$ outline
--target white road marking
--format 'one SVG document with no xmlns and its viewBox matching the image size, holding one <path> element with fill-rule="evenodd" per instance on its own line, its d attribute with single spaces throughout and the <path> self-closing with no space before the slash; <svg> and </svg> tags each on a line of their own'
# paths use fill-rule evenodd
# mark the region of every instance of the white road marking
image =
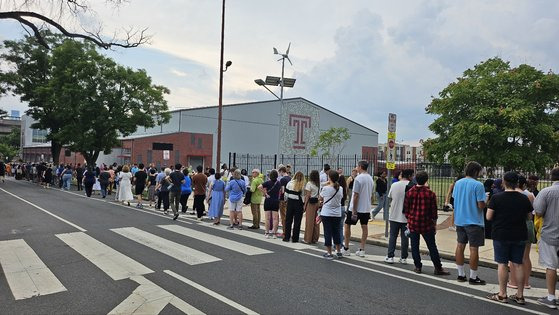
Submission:
<svg viewBox="0 0 559 315">
<path fill-rule="evenodd" d="M 51 294 L 66 291 L 64 286 L 41 260 L 29 245 L 22 239 L 0 241 L 0 263 L 10 288 L 16 300 L 26 299 L 31 297 Z"/>
<path fill-rule="evenodd" d="M 369 255 L 366 255 L 365 258 L 353 256 L 344 256 L 343 260 L 350 259 L 348 260 L 361 261 L 373 265 L 399 271 L 399 272 L 411 274 L 445 283 L 483 292 L 488 294 L 500 291 L 499 290 L 499 284 L 488 284 L 481 286 L 473 286 L 468 284 L 468 282 L 460 282 L 446 278 L 443 276 L 435 276 L 422 273 L 423 274 L 418 274 L 411 270 L 400 268 L 384 263 L 378 263 L 373 260 L 368 258 Z M 539 297 L 547 295 L 547 289 L 533 288 L 532 289 L 524 290 L 524 297 Z M 409 281 L 427 285 L 428 286 L 440 288 L 447 291 L 478 298 L 485 301 L 491 301 L 488 299 L 457 291 L 453 291 L 452 289 L 448 289 L 416 280 L 410 279 Z M 407 278 L 377 270 L 368 268 L 361 266 L 338 260 L 334 262 L 340 263 L 375 272 L 392 276 L 398 278 L 402 278 L 407 280 L 410 278 Z M 298 252 L 317 257 L 321 257 L 313 254 L 301 251 L 296 251 Z M 525 303 L 538 304 L 534 301 L 527 299 Z M 527 310 L 524 308 L 518 308 L 522 310 Z M 502 305 L 504 303 L 495 302 Z"/>
<path fill-rule="evenodd" d="M 225 231 L 246 237 L 251 238 L 265 242 L 293 249 L 306 249 L 312 246 L 303 243 L 299 243 L 283 242 L 281 238 L 273 239 L 267 239 L 264 235 L 259 233 L 242 230 L 243 231 L 235 230 L 228 230 L 226 226 L 221 225 L 217 226 L 213 225 L 208 225 L 209 228 L 217 229 Z"/>
<path fill-rule="evenodd" d="M 67 220 L 62 218 L 59 216 L 32 203 L 20 197 L 5 190 L 1 188 L 0 189 L 0 190 L 23 202 L 24 202 L 45 213 L 73 227 L 82 232 L 85 232 L 86 230 L 79 226 Z"/>
<path fill-rule="evenodd" d="M 273 253 L 272 251 L 249 245 L 240 242 L 206 233 L 202 232 L 192 229 L 177 225 L 158 225 L 158 227 L 189 237 L 195 238 L 201 241 L 209 243 L 213 245 L 221 247 L 247 255 L 256 255 Z"/>
<path fill-rule="evenodd" d="M 174 306 L 186 314 L 204 314 L 203 312 L 182 300 L 148 280 L 142 276 L 129 277 L 140 285 L 132 292 L 132 294 L 112 310 L 108 314 L 158 314 L 169 304 Z"/>
<path fill-rule="evenodd" d="M 103 271 L 114 280 L 119 280 L 128 278 L 132 276 L 137 276 L 145 274 L 152 273 L 153 271 L 125 255 L 84 233 L 79 232 L 74 233 L 58 234 L 56 236 Z"/>
<path fill-rule="evenodd" d="M 169 270 L 164 270 L 164 272 L 173 277 L 203 292 L 236 309 L 246 314 L 258 314 L 258 313 L 235 302 L 222 295 L 203 286 L 174 272 Z"/>
<path fill-rule="evenodd" d="M 121 235 L 129 239 L 151 248 L 190 265 L 194 265 L 213 262 L 222 260 L 221 259 L 191 248 L 168 240 L 158 236 L 133 227 L 129 227 L 123 228 L 112 229 L 110 230 Z"/>
</svg>

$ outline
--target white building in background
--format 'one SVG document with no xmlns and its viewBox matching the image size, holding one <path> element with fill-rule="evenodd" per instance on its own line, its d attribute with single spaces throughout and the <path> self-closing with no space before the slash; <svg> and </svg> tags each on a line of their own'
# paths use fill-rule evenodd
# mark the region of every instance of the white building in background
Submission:
<svg viewBox="0 0 559 315">
<path fill-rule="evenodd" d="M 401 162 L 407 162 L 424 161 L 424 152 L 422 146 L 413 146 L 400 143 L 396 143 L 396 156 L 395 160 Z M 378 156 L 379 160 L 384 160 L 386 156 L 387 150 L 388 152 L 388 147 L 386 143 L 378 144 Z"/>
</svg>

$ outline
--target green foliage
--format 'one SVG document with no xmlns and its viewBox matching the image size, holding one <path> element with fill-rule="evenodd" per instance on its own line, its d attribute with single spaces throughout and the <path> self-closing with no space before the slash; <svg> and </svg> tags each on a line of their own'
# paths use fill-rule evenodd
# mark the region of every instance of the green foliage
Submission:
<svg viewBox="0 0 559 315">
<path fill-rule="evenodd" d="M 53 157 L 58 157 L 62 145 L 67 145 L 73 150 L 82 153 L 89 164 L 93 164 L 101 152 L 109 153 L 112 148 L 118 145 L 118 137 L 131 134 L 140 126 L 149 128 L 167 121 L 170 117 L 167 105 L 163 95 L 170 92 L 167 88 L 152 84 L 151 79 L 144 70 L 135 70 L 118 65 L 112 60 L 98 53 L 94 45 L 66 39 L 57 41 L 52 50 L 48 51 L 28 36 L 24 41 L 17 42 L 5 41 L 8 59 L 17 66 L 17 71 L 12 72 L 9 82 L 14 93 L 20 95 L 21 99 L 30 103 L 28 113 L 38 122 L 32 127 L 49 130 L 48 140 L 57 145 L 58 152 L 53 152 Z M 58 38 L 51 35 L 46 38 Z"/>
<path fill-rule="evenodd" d="M 0 108 L 0 119 L 5 117 L 7 116 L 7 112 L 4 110 Z"/>
<path fill-rule="evenodd" d="M 6 161 L 12 160 L 18 153 L 20 145 L 20 128 L 12 128 L 11 132 L 8 134 L 0 137 L 0 158 Z"/>
<path fill-rule="evenodd" d="M 491 58 L 468 70 L 455 82 L 450 83 L 426 108 L 427 113 L 440 116 L 428 127 L 438 137 L 425 141 L 424 146 L 429 159 L 438 162 L 448 158 L 454 167 L 460 168 L 470 159 L 489 167 L 502 166 L 506 169 L 514 169 L 528 171 L 540 171 L 557 161 L 559 150 L 559 117 L 557 111 L 559 103 L 559 76 L 551 72 L 545 73 L 525 64 L 512 69 L 508 63 L 498 58 Z"/>
<path fill-rule="evenodd" d="M 316 157 L 319 153 L 326 157 L 330 159 L 335 159 L 341 152 L 345 146 L 346 143 L 350 138 L 349 130 L 344 127 L 337 128 L 332 126 L 331 128 L 321 133 L 318 140 L 311 149 L 311 155 Z"/>
</svg>

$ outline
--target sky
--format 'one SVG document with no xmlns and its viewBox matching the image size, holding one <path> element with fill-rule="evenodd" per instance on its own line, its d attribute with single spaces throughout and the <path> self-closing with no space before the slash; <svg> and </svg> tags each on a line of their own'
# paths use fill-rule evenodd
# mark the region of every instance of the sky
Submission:
<svg viewBox="0 0 559 315">
<path fill-rule="evenodd" d="M 412 144 L 434 136 L 427 127 L 437 117 L 425 114 L 425 108 L 438 93 L 468 69 L 485 60 L 496 56 L 508 61 L 514 66 L 525 63 L 545 71 L 559 72 L 559 0 L 496 0 L 492 1 L 464 0 L 403 1 L 351 0 L 291 0 L 275 1 L 253 0 L 226 0 L 225 43 L 225 59 L 234 62 L 224 75 L 223 103 L 228 104 L 275 99 L 273 95 L 254 83 L 254 79 L 281 75 L 281 63 L 273 52 L 275 46 L 282 53 L 291 42 L 290 57 L 294 65 L 285 64 L 286 77 L 297 78 L 294 88 L 285 90 L 285 97 L 302 97 L 379 132 L 379 143 L 386 142 L 388 113 L 398 114 L 396 141 Z M 164 1 L 130 0 L 117 8 L 102 0 L 89 2 L 95 14 L 74 19 L 64 16 L 59 19 L 71 29 L 96 29 L 102 24 L 103 33 L 109 35 L 128 27 L 147 28 L 152 37 L 149 44 L 134 49 L 116 49 L 105 53 L 119 63 L 137 69 L 145 69 L 155 83 L 168 87 L 172 93 L 166 97 L 171 109 L 213 105 L 218 103 L 221 0 L 168 0 Z M 0 40 L 19 38 L 26 34 L 18 23 L 0 19 Z M 2 97 L 0 106 L 5 109 L 26 109 L 16 98 Z M 7 10 L 6 2 L 0 1 L 0 11 Z"/>
</svg>

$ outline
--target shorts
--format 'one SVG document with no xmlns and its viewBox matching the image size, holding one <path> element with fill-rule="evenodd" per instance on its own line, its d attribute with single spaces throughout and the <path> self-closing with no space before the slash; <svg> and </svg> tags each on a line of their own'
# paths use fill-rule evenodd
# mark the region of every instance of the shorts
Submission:
<svg viewBox="0 0 559 315">
<path fill-rule="evenodd" d="M 264 201 L 264 211 L 279 211 L 279 200 L 275 199 L 266 198 Z"/>
<path fill-rule="evenodd" d="M 362 225 L 367 225 L 370 218 L 370 214 L 369 212 L 365 213 L 357 213 L 357 221 L 352 221 L 352 213 L 351 211 L 347 211 L 346 214 L 345 224 L 352 225 L 356 225 L 358 221 Z"/>
<path fill-rule="evenodd" d="M 516 264 L 522 264 L 526 241 L 505 241 L 493 240 L 494 254 L 494 259 L 496 263 L 503 264 L 508 264 L 509 261 Z"/>
<path fill-rule="evenodd" d="M 526 242 L 528 244 L 536 244 L 537 242 L 535 229 L 533 220 L 526 220 L 528 238 Z"/>
<path fill-rule="evenodd" d="M 243 202 L 244 201 L 240 200 L 235 202 L 230 201 L 229 206 L 229 211 L 233 211 L 238 212 L 242 211 Z"/>
<path fill-rule="evenodd" d="M 136 185 L 135 188 L 135 195 L 142 195 L 143 191 L 144 191 L 145 187 L 144 185 Z"/>
<path fill-rule="evenodd" d="M 468 225 L 464 226 L 456 226 L 457 238 L 457 242 L 461 244 L 468 244 L 472 247 L 477 247 L 484 246 L 485 236 L 484 227 L 476 225 Z"/>
<path fill-rule="evenodd" d="M 539 253 L 539 265 L 548 269 L 555 270 L 559 268 L 559 259 L 558 254 L 559 246 L 553 246 L 547 243 L 543 240 L 544 239 L 540 240 L 538 245 Z"/>
</svg>

